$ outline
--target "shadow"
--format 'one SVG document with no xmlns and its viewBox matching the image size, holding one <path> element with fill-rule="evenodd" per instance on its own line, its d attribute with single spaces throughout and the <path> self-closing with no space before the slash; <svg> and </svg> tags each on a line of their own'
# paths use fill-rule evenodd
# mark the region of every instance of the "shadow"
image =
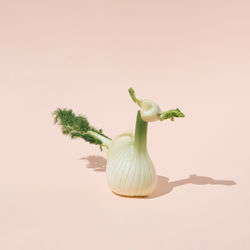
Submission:
<svg viewBox="0 0 250 250">
<path fill-rule="evenodd" d="M 189 176 L 189 178 L 173 181 L 169 181 L 169 178 L 162 176 L 158 175 L 157 178 L 157 185 L 153 193 L 148 196 L 144 197 L 140 197 L 136 196 L 135 197 L 119 195 L 125 197 L 130 198 L 149 199 L 159 197 L 165 195 L 169 193 L 176 187 L 188 184 L 203 185 L 208 185 L 206 184 L 215 185 L 224 185 L 228 186 L 237 184 L 232 180 L 217 180 L 210 177 L 203 176 L 199 176 L 195 174 Z M 97 172 L 104 172 L 106 171 L 106 167 L 107 161 L 103 156 L 97 155 L 88 155 L 90 156 L 80 158 L 81 160 L 85 160 L 88 162 L 86 167 L 92 169 Z"/>
<path fill-rule="evenodd" d="M 89 168 L 93 169 L 94 171 L 101 172 L 105 172 L 106 170 L 106 164 L 107 162 L 105 158 L 101 156 L 97 155 L 91 155 L 89 156 L 80 158 L 81 160 L 85 160 L 89 162 L 88 163 L 86 167 Z"/>
<path fill-rule="evenodd" d="M 209 184 L 214 185 L 227 185 L 227 186 L 237 184 L 232 180 L 216 180 L 210 177 L 203 176 L 199 176 L 194 174 L 189 176 L 189 178 L 169 182 L 169 178 L 162 176 L 157 176 L 157 184 L 156 188 L 152 194 L 151 193 L 148 197 L 144 197 L 149 199 L 151 198 L 155 198 L 170 193 L 175 187 L 180 186 L 187 184 L 205 185 Z"/>
</svg>

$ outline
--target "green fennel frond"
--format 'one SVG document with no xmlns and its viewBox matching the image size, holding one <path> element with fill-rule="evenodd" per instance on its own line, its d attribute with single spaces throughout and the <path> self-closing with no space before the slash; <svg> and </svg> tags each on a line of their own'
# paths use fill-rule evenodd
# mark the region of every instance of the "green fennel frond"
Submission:
<svg viewBox="0 0 250 250">
<path fill-rule="evenodd" d="M 160 116 L 160 121 L 162 121 L 166 119 L 171 119 L 169 120 L 174 121 L 174 117 L 185 117 L 185 115 L 180 111 L 181 110 L 177 108 L 175 109 L 169 110 L 165 112 L 163 112 Z"/>
<path fill-rule="evenodd" d="M 102 140 L 100 138 L 104 137 L 108 139 L 110 139 L 109 137 L 103 134 L 102 129 L 97 129 L 90 125 L 86 117 L 81 115 L 76 116 L 73 112 L 72 110 L 62 109 L 59 108 L 52 113 L 54 117 L 54 122 L 60 126 L 61 126 L 62 132 L 63 134 L 68 135 L 73 139 L 77 138 L 81 138 L 88 142 L 92 144 L 96 144 L 102 146 L 103 144 Z M 97 136 L 100 135 L 100 137 Z"/>
</svg>

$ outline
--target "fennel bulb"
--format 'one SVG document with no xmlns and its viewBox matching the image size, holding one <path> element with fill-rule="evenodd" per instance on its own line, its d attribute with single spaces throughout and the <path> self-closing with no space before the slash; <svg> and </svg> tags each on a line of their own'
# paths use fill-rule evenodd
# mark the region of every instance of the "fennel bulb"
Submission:
<svg viewBox="0 0 250 250">
<path fill-rule="evenodd" d="M 126 134 L 122 134 L 114 138 L 110 144 L 110 148 L 107 154 L 107 181 L 112 191 L 118 194 L 128 196 L 146 196 L 151 193 L 152 193 L 155 188 L 157 180 L 156 171 L 154 166 L 147 151 L 147 122 L 143 121 L 141 118 L 140 112 L 138 110 L 137 118 L 135 135 L 127 133 Z"/>
<path fill-rule="evenodd" d="M 147 134 L 148 122 L 161 121 L 168 119 L 174 122 L 174 117 L 184 117 L 184 114 L 178 109 L 169 110 L 165 112 L 162 112 L 158 104 L 150 100 L 140 100 L 135 97 L 134 89 L 130 88 L 129 93 L 133 101 L 140 106 L 140 111 L 138 109 L 136 123 L 135 134 L 129 133 L 124 133 L 112 139 L 103 134 L 102 130 L 98 130 L 90 125 L 85 116 L 75 116 L 72 110 L 58 109 L 53 113 L 55 117 L 55 123 L 61 125 L 63 134 L 69 135 L 73 138 L 82 138 L 90 143 L 100 145 L 101 151 L 104 146 L 107 150 L 107 165 L 106 172 L 107 182 L 111 190 L 118 195 L 129 196 L 147 196 L 153 192 L 157 183 L 157 177 L 155 168 L 151 159 L 147 151 Z"/>
</svg>

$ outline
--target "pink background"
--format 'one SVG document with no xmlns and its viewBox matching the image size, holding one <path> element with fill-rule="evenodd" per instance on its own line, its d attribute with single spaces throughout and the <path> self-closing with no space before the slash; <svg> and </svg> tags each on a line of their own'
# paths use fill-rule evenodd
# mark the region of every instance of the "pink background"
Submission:
<svg viewBox="0 0 250 250">
<path fill-rule="evenodd" d="M 250 33 L 249 0 L 216 0 L 208 1 L 188 0 L 154 1 L 130 0 L 126 1 L 116 0 L 42 0 L 38 1 L 24 0 L 8 1 L 0 0 L 0 62 L 1 148 L 0 171 L 0 250 L 79 250 L 86 249 L 153 250 L 250 250 L 250 185 L 250 110 Z M 105 152 L 80 140 L 73 141 L 62 135 L 59 128 L 53 124 L 51 112 L 58 107 L 72 108 L 75 112 L 85 114 L 91 123 L 112 137 L 134 128 L 137 108 L 130 100 L 127 90 L 130 85 L 134 87 L 138 97 L 153 99 L 164 109 L 179 107 L 186 115 L 185 119 L 153 123 L 149 125 L 148 150 L 157 169 L 159 184 L 154 194 L 147 199 L 132 199 L 116 196 L 107 187 L 105 174 Z M 198 176 L 189 178 L 193 173 Z"/>
</svg>

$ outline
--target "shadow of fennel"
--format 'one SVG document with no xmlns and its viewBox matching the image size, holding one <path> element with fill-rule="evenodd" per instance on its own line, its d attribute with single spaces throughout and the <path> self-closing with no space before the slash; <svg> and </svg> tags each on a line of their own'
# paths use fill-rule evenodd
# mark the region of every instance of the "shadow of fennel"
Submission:
<svg viewBox="0 0 250 250">
<path fill-rule="evenodd" d="M 169 178 L 162 176 L 158 175 L 157 178 L 157 184 L 156 188 L 152 194 L 145 198 L 155 198 L 170 193 L 175 187 L 180 186 L 187 184 L 205 185 L 209 184 L 214 185 L 234 185 L 237 183 L 232 180 L 217 180 L 210 177 L 203 176 L 199 176 L 195 174 L 189 176 L 189 178 L 173 181 L 169 182 Z"/>
<path fill-rule="evenodd" d="M 88 155 L 90 156 L 80 158 L 81 160 L 85 160 L 88 161 L 87 166 L 85 167 L 93 169 L 94 171 L 101 172 L 105 172 L 106 170 L 106 165 L 107 161 L 104 157 L 97 155 Z"/>
<path fill-rule="evenodd" d="M 153 193 L 146 197 L 133 197 L 123 196 L 127 198 L 132 198 L 149 199 L 159 197 L 167 194 L 171 192 L 175 187 L 184 185 L 188 184 L 203 185 L 211 184 L 209 185 L 224 185 L 228 186 L 237 184 L 232 180 L 217 180 L 210 177 L 204 176 L 199 176 L 195 174 L 189 176 L 189 178 L 177 180 L 175 181 L 169 181 L 169 178 L 159 175 L 157 177 L 157 184 L 156 188 Z M 103 156 L 97 155 L 91 155 L 84 157 L 80 158 L 81 160 L 85 160 L 88 162 L 86 167 L 92 169 L 97 172 L 104 172 L 106 171 L 106 167 L 107 161 Z"/>
</svg>

